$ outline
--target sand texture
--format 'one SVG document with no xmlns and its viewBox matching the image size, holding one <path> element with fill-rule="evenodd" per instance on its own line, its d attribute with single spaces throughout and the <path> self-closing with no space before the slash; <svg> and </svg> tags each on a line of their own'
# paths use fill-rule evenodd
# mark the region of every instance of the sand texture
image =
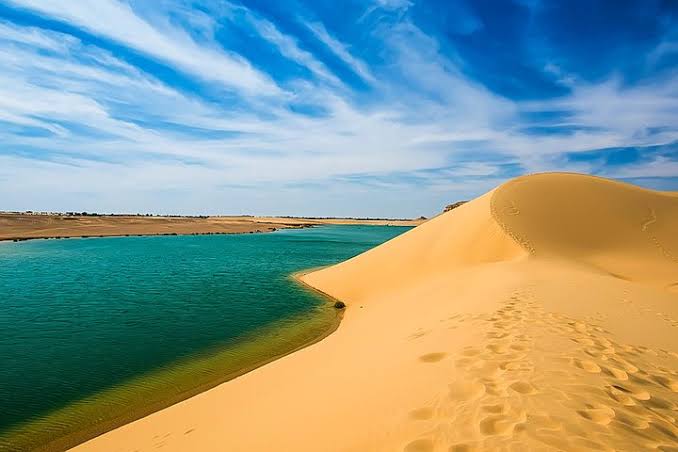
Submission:
<svg viewBox="0 0 678 452">
<path fill-rule="evenodd" d="M 321 342 L 208 391 L 101 436 L 76 448 L 82 451 L 272 451 L 400 451 L 411 452 L 489 450 L 678 450 L 678 195 L 656 192 L 599 178 L 570 174 L 544 174 L 517 178 L 374 249 L 338 265 L 307 274 L 301 278 L 310 285 L 348 304 L 340 329 Z"/>
<path fill-rule="evenodd" d="M 20 214 L 14 213 L 0 213 L 0 240 L 22 240 L 46 238 L 95 237 L 137 235 L 191 235 L 271 232 L 278 229 L 306 227 L 325 224 L 394 225 L 413 226 L 420 224 L 423 220 L 385 220 L 333 218 L 317 219 L 278 217 L 229 216 L 197 217 L 159 216 L 152 217 L 128 215 L 81 216 Z"/>
</svg>

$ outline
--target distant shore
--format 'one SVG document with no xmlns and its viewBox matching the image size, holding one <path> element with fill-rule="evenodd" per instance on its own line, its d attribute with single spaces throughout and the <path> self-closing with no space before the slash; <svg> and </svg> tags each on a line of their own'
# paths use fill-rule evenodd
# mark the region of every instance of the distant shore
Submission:
<svg viewBox="0 0 678 452">
<path fill-rule="evenodd" d="M 279 229 L 300 228 L 326 224 L 415 226 L 426 220 L 422 219 L 413 220 L 405 219 L 334 218 L 272 217 L 238 216 L 203 216 L 197 217 L 177 216 L 111 215 L 76 214 L 0 213 L 0 241 L 20 241 L 36 239 L 86 238 L 97 237 L 171 235 L 201 235 L 254 233 L 271 232 Z"/>
</svg>

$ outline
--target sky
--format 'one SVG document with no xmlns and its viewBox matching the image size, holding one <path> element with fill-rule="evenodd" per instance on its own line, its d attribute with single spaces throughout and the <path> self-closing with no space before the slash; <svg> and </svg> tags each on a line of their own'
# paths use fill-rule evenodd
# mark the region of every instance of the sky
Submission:
<svg viewBox="0 0 678 452">
<path fill-rule="evenodd" d="M 678 190 L 678 1 L 415 0 L 77 0 L 4 0 L 0 6 L 0 210 L 19 210 L 164 213 L 400 217 L 430 216 L 456 200 L 473 198 L 514 177 L 534 172 L 573 171 L 613 178 L 660 190 Z"/>
</svg>

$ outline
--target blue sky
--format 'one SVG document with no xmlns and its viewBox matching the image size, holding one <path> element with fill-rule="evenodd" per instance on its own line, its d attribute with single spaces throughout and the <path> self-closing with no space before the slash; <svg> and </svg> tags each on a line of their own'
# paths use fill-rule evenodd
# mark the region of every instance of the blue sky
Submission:
<svg viewBox="0 0 678 452">
<path fill-rule="evenodd" d="M 512 0 L 435 1 L 413 0 L 287 1 L 149 0 L 5 0 L 0 8 L 0 210 L 71 210 L 197 214 L 271 214 L 363 216 L 412 216 L 436 214 L 447 203 L 476 196 L 514 176 L 541 171 L 576 171 L 620 179 L 659 189 L 678 190 L 678 3 L 671 1 L 578 1 Z"/>
</svg>

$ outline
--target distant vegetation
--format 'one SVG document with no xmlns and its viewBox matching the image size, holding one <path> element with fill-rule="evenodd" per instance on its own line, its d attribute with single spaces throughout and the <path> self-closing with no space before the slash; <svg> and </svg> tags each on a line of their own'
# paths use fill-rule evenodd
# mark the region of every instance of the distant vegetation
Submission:
<svg viewBox="0 0 678 452">
<path fill-rule="evenodd" d="M 447 212 L 456 208 L 468 202 L 468 201 L 463 200 L 465 201 L 458 201 L 454 203 L 450 204 L 445 207 L 443 212 Z"/>
</svg>

